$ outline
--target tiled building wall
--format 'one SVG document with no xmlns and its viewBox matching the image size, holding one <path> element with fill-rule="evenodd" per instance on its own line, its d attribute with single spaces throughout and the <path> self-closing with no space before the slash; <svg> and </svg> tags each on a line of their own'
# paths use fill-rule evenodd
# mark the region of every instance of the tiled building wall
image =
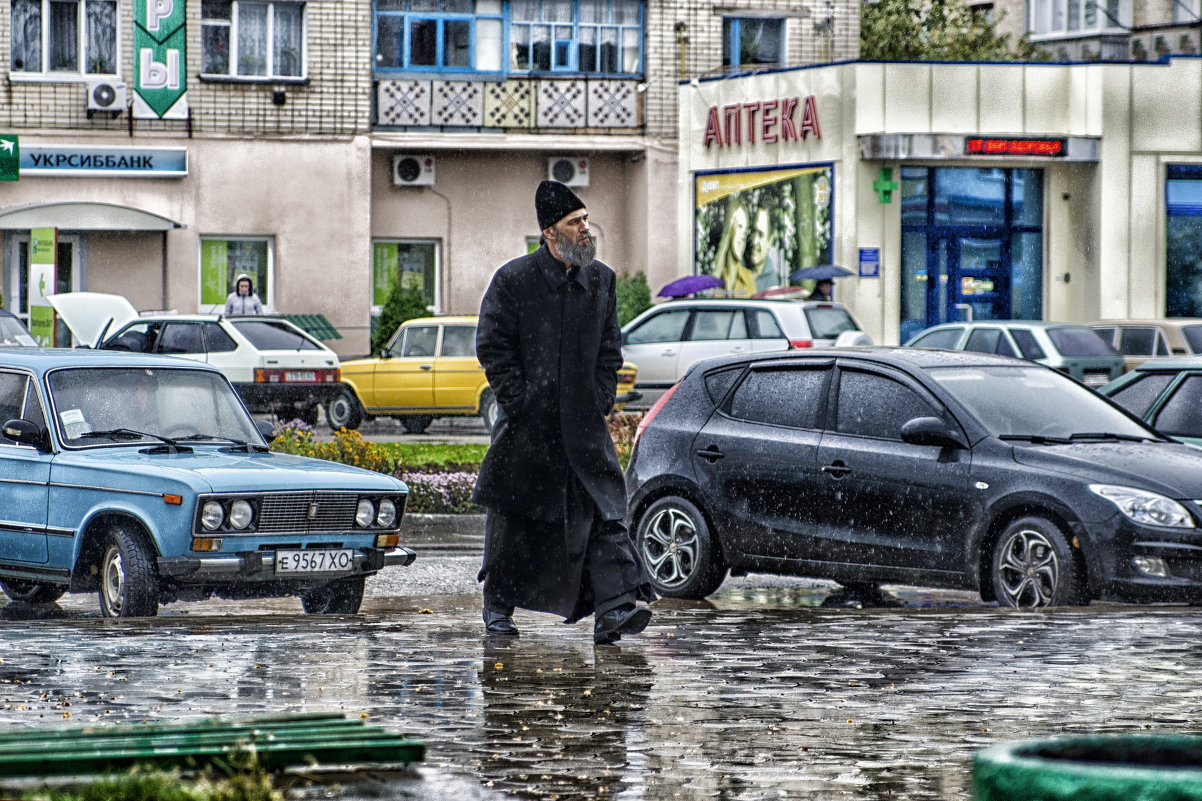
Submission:
<svg viewBox="0 0 1202 801">
<path fill-rule="evenodd" d="M 219 134 L 260 136 L 300 134 L 345 135 L 368 131 L 371 119 L 371 0 L 316 1 L 307 3 L 307 80 L 302 83 L 272 83 L 202 80 L 199 76 L 201 64 L 201 2 L 187 3 L 188 52 L 187 57 L 187 83 L 192 135 Z M 68 129 L 87 131 L 128 132 L 131 122 L 126 113 L 117 118 L 99 112 L 87 118 L 85 81 L 33 81 L 9 74 L 10 3 L 3 2 L 0 8 L 0 126 L 14 131 Z M 132 2 L 119 1 L 120 80 L 133 87 L 133 19 Z M 187 120 L 132 120 L 134 133 L 187 136 L 189 128 Z M 284 104 L 273 104 L 273 90 L 284 90 Z"/>
<path fill-rule="evenodd" d="M 644 97 L 647 134 L 654 136 L 676 137 L 678 81 L 722 75 L 722 34 L 724 17 L 778 17 L 785 18 L 787 67 L 858 58 L 860 27 L 858 3 L 845 0 L 800 2 L 796 0 L 728 0 L 718 3 L 713 0 L 650 0 L 647 11 L 646 64 L 648 87 Z M 679 23 L 684 23 L 683 31 L 676 30 Z"/>
</svg>

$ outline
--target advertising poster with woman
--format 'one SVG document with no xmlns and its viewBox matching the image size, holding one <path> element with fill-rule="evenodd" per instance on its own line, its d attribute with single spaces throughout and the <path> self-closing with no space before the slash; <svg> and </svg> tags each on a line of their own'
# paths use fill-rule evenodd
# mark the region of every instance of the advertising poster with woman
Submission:
<svg viewBox="0 0 1202 801">
<path fill-rule="evenodd" d="M 727 293 L 745 297 L 763 289 L 789 285 L 789 273 L 804 267 L 831 263 L 833 165 L 776 168 L 770 170 L 699 174 L 695 181 L 695 264 L 697 273 L 715 276 L 723 280 Z"/>
</svg>

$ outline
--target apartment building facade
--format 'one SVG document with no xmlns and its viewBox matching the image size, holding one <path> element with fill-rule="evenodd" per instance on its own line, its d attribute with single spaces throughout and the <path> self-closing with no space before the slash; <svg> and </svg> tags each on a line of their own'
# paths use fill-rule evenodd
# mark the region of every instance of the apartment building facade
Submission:
<svg viewBox="0 0 1202 801">
<path fill-rule="evenodd" d="M 25 317 L 53 290 L 125 294 L 139 309 L 219 310 L 238 273 L 250 273 L 265 304 L 282 313 L 323 313 L 344 336 L 331 343 L 344 356 L 366 353 L 373 317 L 397 280 L 421 288 L 436 313 L 474 313 L 494 269 L 538 242 L 532 197 L 537 181 L 552 176 L 572 185 L 590 207 L 602 258 L 621 272 L 645 271 L 653 285 L 676 275 L 678 80 L 854 56 L 858 46 L 858 5 L 780 0 L 334 0 L 8 0 L 0 44 L 9 53 L 0 90 L 0 179 L 0 212 L 3 306 Z M 46 230 L 55 234 L 52 276 L 44 281 L 45 252 L 34 253 Z M 18 152 L 19 174 L 4 176 L 5 140 Z"/>
</svg>

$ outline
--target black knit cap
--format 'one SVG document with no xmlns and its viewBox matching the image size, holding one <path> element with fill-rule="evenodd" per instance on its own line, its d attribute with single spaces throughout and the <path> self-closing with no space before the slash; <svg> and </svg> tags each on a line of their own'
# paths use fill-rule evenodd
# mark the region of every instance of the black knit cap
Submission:
<svg viewBox="0 0 1202 801">
<path fill-rule="evenodd" d="M 538 185 L 535 196 L 535 207 L 538 220 L 539 230 L 545 230 L 575 210 L 585 207 L 585 203 L 564 184 L 550 180 L 544 180 Z"/>
</svg>

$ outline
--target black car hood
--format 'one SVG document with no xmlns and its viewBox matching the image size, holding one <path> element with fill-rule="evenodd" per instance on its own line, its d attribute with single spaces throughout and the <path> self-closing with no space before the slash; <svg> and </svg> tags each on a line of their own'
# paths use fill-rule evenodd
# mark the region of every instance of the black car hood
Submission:
<svg viewBox="0 0 1202 801">
<path fill-rule="evenodd" d="M 1012 443 L 1014 460 L 1023 464 L 1073 475 L 1093 482 L 1113 484 L 1155 491 L 1175 499 L 1202 499 L 1202 449 L 1184 444 L 1160 442 L 1095 442 L 1068 445 Z"/>
</svg>

